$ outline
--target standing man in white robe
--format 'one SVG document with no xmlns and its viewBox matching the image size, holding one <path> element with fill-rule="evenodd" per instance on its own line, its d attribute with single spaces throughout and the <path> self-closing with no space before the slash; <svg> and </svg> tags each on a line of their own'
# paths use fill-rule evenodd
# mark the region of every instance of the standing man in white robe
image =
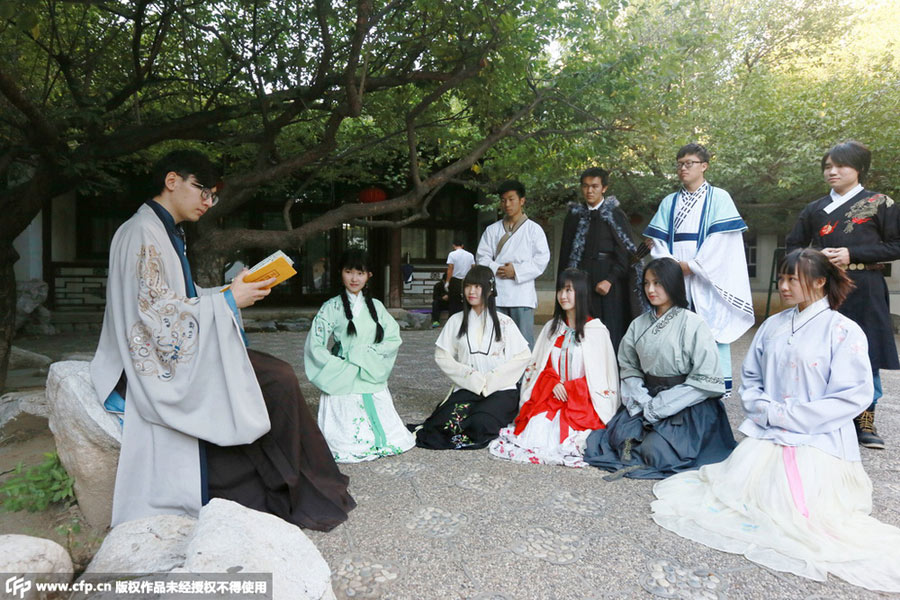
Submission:
<svg viewBox="0 0 900 600">
<path fill-rule="evenodd" d="M 524 186 L 516 180 L 506 180 L 499 186 L 500 206 L 507 216 L 487 227 L 480 240 L 476 254 L 477 263 L 489 267 L 496 277 L 497 309 L 513 319 L 531 349 L 534 345 L 534 312 L 537 302 L 534 280 L 542 274 L 550 260 L 550 252 L 545 232 L 542 227 L 527 217 L 523 210 L 526 199 Z"/>
<path fill-rule="evenodd" d="M 710 155 L 706 148 L 696 142 L 681 147 L 676 156 L 675 170 L 682 185 L 680 190 L 665 197 L 644 233 L 651 245 L 651 254 L 654 258 L 669 257 L 678 261 L 684 274 L 686 291 L 691 308 L 702 317 L 714 334 L 719 350 L 727 397 L 732 387 L 731 344 L 752 326 L 755 321 L 742 234 L 747 228 L 727 191 L 710 185 L 705 179 L 705 171 L 709 168 Z"/>
<path fill-rule="evenodd" d="M 182 222 L 199 220 L 216 202 L 217 172 L 205 155 L 186 150 L 169 152 L 151 169 L 155 195 L 116 231 L 111 245 L 106 309 L 99 343 L 90 371 L 95 388 L 106 409 L 123 415 L 123 432 L 113 500 L 112 525 L 160 513 L 197 515 L 202 505 L 214 497 L 232 500 L 254 509 L 269 512 L 299 526 L 327 530 L 344 521 L 355 503 L 347 492 L 348 478 L 340 473 L 304 401 L 291 366 L 274 357 L 246 348 L 238 310 L 266 297 L 274 280 L 244 283 L 245 270 L 238 274 L 226 292 L 195 286 L 186 256 Z"/>
</svg>

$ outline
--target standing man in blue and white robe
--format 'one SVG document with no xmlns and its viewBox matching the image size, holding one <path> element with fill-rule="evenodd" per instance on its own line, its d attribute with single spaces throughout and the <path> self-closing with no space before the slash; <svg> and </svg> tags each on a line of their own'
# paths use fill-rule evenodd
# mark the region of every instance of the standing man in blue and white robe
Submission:
<svg viewBox="0 0 900 600">
<path fill-rule="evenodd" d="M 676 157 L 675 169 L 682 185 L 680 190 L 665 197 L 644 233 L 651 244 L 651 253 L 654 258 L 671 257 L 680 263 L 684 275 L 688 300 L 692 309 L 704 319 L 712 331 L 718 345 L 727 394 L 732 390 L 732 373 L 730 345 L 752 326 L 755 321 L 742 234 L 747 228 L 728 192 L 710 185 L 704 178 L 709 165 L 710 155 L 706 148 L 696 142 L 680 147 Z"/>
</svg>

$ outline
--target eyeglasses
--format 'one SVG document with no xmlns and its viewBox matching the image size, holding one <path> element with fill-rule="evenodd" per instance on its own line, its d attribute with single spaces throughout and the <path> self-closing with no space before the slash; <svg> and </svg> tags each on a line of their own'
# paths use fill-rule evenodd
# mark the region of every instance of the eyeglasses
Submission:
<svg viewBox="0 0 900 600">
<path fill-rule="evenodd" d="M 674 167 L 676 171 L 683 169 L 689 169 L 693 167 L 693 165 L 698 164 L 705 162 L 706 161 L 700 161 L 688 160 L 686 161 L 681 161 L 674 163 Z"/>
<path fill-rule="evenodd" d="M 190 185 L 196 188 L 201 190 L 201 196 L 202 200 L 211 202 L 211 206 L 215 206 L 218 201 L 218 196 L 209 188 L 205 187 L 198 183 L 193 181 L 189 181 Z"/>
</svg>

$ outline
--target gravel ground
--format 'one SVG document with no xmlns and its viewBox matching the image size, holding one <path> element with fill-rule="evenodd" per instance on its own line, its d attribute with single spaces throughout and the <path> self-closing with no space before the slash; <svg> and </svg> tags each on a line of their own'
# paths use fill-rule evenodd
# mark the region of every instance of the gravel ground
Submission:
<svg viewBox="0 0 900 600">
<path fill-rule="evenodd" d="M 552 599 L 647 598 L 653 595 L 672 598 L 793 599 L 852 599 L 888 597 L 850 586 L 833 577 L 824 584 L 764 569 L 739 556 L 722 553 L 681 538 L 657 526 L 649 517 L 652 482 L 624 479 L 606 483 L 600 470 L 512 464 L 490 458 L 488 451 L 430 451 L 416 448 L 400 456 L 341 467 L 351 478 L 351 491 L 359 504 L 346 523 L 329 533 L 307 532 L 332 567 L 334 589 L 338 598 L 447 599 Z M 431 357 L 438 331 L 403 331 L 404 342 L 389 384 L 400 416 L 407 422 L 422 421 L 449 390 L 449 382 L 440 374 Z M 882 372 L 886 398 L 878 409 L 878 425 L 888 444 L 886 451 L 863 450 L 863 463 L 874 484 L 874 517 L 900 526 L 900 418 L 896 401 L 900 387 L 900 372 Z M 251 346 L 287 360 L 294 366 L 311 410 L 317 410 L 318 394 L 301 371 L 305 332 L 251 333 Z M 96 336 L 68 335 L 49 338 L 21 338 L 15 344 L 57 359 L 94 350 Z M 736 372 L 754 331 L 750 332 L 732 347 Z M 742 419 L 739 401 L 734 398 L 725 401 L 734 428 Z M 668 576 L 669 588 L 653 588 Z"/>
</svg>

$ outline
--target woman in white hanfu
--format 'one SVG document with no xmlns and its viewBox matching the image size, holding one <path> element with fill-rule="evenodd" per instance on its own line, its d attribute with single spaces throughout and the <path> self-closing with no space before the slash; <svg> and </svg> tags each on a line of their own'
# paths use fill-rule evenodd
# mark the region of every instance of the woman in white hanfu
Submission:
<svg viewBox="0 0 900 600">
<path fill-rule="evenodd" d="M 871 402 L 873 387 L 865 335 L 857 324 L 836 311 L 853 286 L 848 277 L 819 251 L 808 248 L 788 253 L 779 268 L 779 291 L 784 302 L 795 306 L 768 319 L 759 329 L 743 363 L 740 394 L 747 418 L 739 429 L 747 435 L 726 461 L 706 466 L 696 472 L 681 473 L 654 485 L 653 518 L 658 524 L 682 536 L 726 552 L 739 553 L 766 567 L 825 582 L 828 572 L 854 585 L 880 591 L 900 592 L 900 556 L 894 550 L 900 546 L 900 529 L 871 518 L 872 484 L 862 465 L 852 419 Z"/>
<path fill-rule="evenodd" d="M 341 261 L 341 273 L 344 290 L 323 305 L 314 319 L 305 345 L 304 362 L 307 379 L 322 391 L 318 415 L 318 423 L 336 462 L 359 462 L 402 453 L 414 446 L 416 442 L 397 413 L 387 384 L 401 342 L 398 325 L 381 303 L 367 294 L 366 285 L 372 274 L 367 254 L 360 250 L 352 249 L 345 252 Z M 329 350 L 328 343 L 332 337 L 335 343 Z"/>
<path fill-rule="evenodd" d="M 593 430 L 604 428 L 618 408 L 618 370 L 609 332 L 602 322 L 589 316 L 588 280 L 585 272 L 575 269 L 565 269 L 557 278 L 556 300 L 553 319 L 545 325 L 538 338 L 522 384 L 519 413 L 512 425 L 504 428 L 490 445 L 490 454 L 513 461 L 581 467 L 587 466 L 583 459 L 585 441 Z"/>
<path fill-rule="evenodd" d="M 415 428 L 417 446 L 432 449 L 483 449 L 517 413 L 519 393 L 516 386 L 531 356 L 528 345 L 512 318 L 496 311 L 496 277 L 488 267 L 480 265 L 471 268 L 462 282 L 466 308 L 450 317 L 436 341 L 435 360 L 439 368 L 454 384 L 449 396 L 438 405 L 425 422 Z"/>
</svg>

